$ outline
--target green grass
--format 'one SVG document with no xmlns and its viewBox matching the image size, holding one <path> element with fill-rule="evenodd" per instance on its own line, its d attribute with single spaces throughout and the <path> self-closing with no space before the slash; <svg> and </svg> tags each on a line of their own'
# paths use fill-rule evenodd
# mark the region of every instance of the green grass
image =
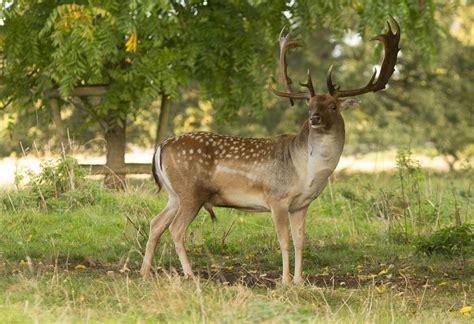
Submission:
<svg viewBox="0 0 474 324">
<path fill-rule="evenodd" d="M 472 321 L 472 314 L 463 315 L 456 310 L 474 303 L 473 290 L 474 262 L 471 250 L 462 255 L 424 254 L 417 251 L 417 240 L 458 222 L 473 224 L 472 179 L 460 174 L 424 174 L 423 179 L 405 178 L 403 194 L 397 174 L 357 175 L 336 175 L 324 192 L 311 206 L 306 224 L 307 234 L 304 255 L 305 286 L 282 286 L 278 283 L 281 267 L 281 257 L 270 215 L 245 213 L 228 209 L 217 209 L 218 222 L 214 226 L 206 212 L 201 212 L 188 230 L 186 244 L 195 271 L 200 273 L 197 280 L 186 280 L 176 274 L 181 269 L 168 233 L 163 236 L 155 255 L 156 276 L 148 281 L 142 280 L 138 274 L 150 219 L 165 206 L 166 194 L 157 195 L 151 181 L 123 192 L 85 187 L 73 193 L 51 194 L 46 204 L 28 190 L 0 194 L 0 322 L 60 321 L 123 322 L 145 321 L 196 322 L 272 321 L 293 322 L 467 322 Z"/>
</svg>

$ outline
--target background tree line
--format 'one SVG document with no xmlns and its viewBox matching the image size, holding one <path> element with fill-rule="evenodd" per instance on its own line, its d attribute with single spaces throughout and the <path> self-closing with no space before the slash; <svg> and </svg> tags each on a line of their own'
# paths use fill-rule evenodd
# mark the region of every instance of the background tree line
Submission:
<svg viewBox="0 0 474 324">
<path fill-rule="evenodd" d="M 0 154 L 7 155 L 20 150 L 19 141 L 28 148 L 35 141 L 40 148 L 46 144 L 57 148 L 68 141 L 68 136 L 81 145 L 99 137 L 107 142 L 107 163 L 113 170 L 123 166 L 126 143 L 150 147 L 170 134 L 197 129 L 215 130 L 232 134 L 265 135 L 298 130 L 306 113 L 303 102 L 290 109 L 287 101 L 272 97 L 266 86 L 269 76 L 277 76 L 278 34 L 283 25 L 289 26 L 294 36 L 303 40 L 305 48 L 290 52 L 289 72 L 295 81 L 303 80 L 309 65 L 318 92 L 326 92 L 325 75 L 329 64 L 335 64 L 337 83 L 350 88 L 364 84 L 383 53 L 367 39 L 380 32 L 389 14 L 395 16 L 402 26 L 401 55 L 389 91 L 363 96 L 361 108 L 346 114 L 349 150 L 353 153 L 384 149 L 399 145 L 426 147 L 446 156 L 450 162 L 472 155 L 473 131 L 473 29 L 474 5 L 465 1 L 265 1 L 157 1 L 147 0 L 59 1 L 3 1 L 0 34 L 0 137 Z M 86 145 L 87 150 L 97 149 L 98 145 Z"/>
</svg>

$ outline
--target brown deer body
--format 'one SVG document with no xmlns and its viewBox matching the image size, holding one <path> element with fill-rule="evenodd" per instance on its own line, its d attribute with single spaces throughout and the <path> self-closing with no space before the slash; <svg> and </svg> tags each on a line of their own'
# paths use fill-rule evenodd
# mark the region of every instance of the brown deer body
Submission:
<svg viewBox="0 0 474 324">
<path fill-rule="evenodd" d="M 398 49 L 399 27 L 397 35 L 391 33 L 378 36 L 389 55 L 385 57 L 378 80 L 374 83 L 374 76 L 365 88 L 353 90 L 347 95 L 331 83 L 331 68 L 328 73 L 329 95 L 315 95 L 310 76 L 306 85 L 311 93 L 291 92 L 291 82 L 286 73 L 286 49 L 299 45 L 285 37 L 280 36 L 281 52 L 280 59 L 283 68 L 287 93 L 271 89 L 276 95 L 296 99 L 307 99 L 310 115 L 297 135 L 281 135 L 268 138 L 250 138 L 222 135 L 206 132 L 194 132 L 167 139 L 158 146 L 153 161 L 153 174 L 158 185 L 165 187 L 169 197 L 168 203 L 164 210 L 152 220 L 141 273 L 145 276 L 149 275 L 154 252 L 159 238 L 165 230 L 169 228 L 185 275 L 192 276 L 193 272 L 184 247 L 185 230 L 203 206 L 215 218 L 212 207 L 229 207 L 254 212 L 271 212 L 282 252 L 283 266 L 282 281 L 290 282 L 289 257 L 290 240 L 289 233 L 291 229 L 295 254 L 295 268 L 293 282 L 302 282 L 302 256 L 304 237 L 304 224 L 308 206 L 325 188 L 328 178 L 336 168 L 343 150 L 345 133 L 341 111 L 355 104 L 354 100 L 341 98 L 378 90 L 383 89 L 393 71 Z M 391 42 L 392 37 L 398 37 L 396 42 Z"/>
</svg>

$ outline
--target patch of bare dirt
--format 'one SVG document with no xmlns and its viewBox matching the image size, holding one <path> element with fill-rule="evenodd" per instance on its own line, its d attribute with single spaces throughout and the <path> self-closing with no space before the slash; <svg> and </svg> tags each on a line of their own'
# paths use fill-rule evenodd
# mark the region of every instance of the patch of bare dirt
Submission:
<svg viewBox="0 0 474 324">
<path fill-rule="evenodd" d="M 384 289 L 406 290 L 427 289 L 439 286 L 447 288 L 461 285 L 468 291 L 472 290 L 474 282 L 467 280 L 472 277 L 474 271 L 468 269 L 454 268 L 449 273 L 443 272 L 429 271 L 425 272 L 408 268 L 372 274 L 367 270 L 363 270 L 358 273 L 327 273 L 315 275 L 311 274 L 304 276 L 305 283 L 319 287 L 332 289 L 341 288 L 356 289 L 370 285 Z M 127 261 L 120 263 L 102 263 L 86 257 L 82 259 L 58 259 L 51 262 L 28 260 L 18 262 L 0 261 L 0 275 L 27 273 L 34 274 L 62 271 L 83 273 L 93 275 L 104 275 L 113 276 L 128 275 L 139 278 L 139 265 L 129 265 Z M 195 269 L 195 275 L 202 279 L 227 285 L 241 284 L 249 287 L 274 288 L 281 282 L 281 272 L 273 270 L 264 272 L 250 269 L 240 265 L 235 265 L 231 267 L 200 269 Z M 156 276 L 182 275 L 175 268 L 165 269 L 159 267 L 153 270 Z"/>
</svg>

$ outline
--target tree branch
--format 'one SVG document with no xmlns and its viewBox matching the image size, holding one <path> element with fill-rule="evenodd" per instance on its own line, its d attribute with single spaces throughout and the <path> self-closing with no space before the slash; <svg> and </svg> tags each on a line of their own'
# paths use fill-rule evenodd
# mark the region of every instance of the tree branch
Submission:
<svg viewBox="0 0 474 324">
<path fill-rule="evenodd" d="M 6 109 L 13 101 L 13 98 L 10 98 L 0 109 L 2 111 Z"/>
<path fill-rule="evenodd" d="M 108 85 L 93 85 L 91 86 L 83 86 L 75 87 L 69 94 L 69 96 L 83 97 L 86 96 L 102 96 L 106 94 L 108 89 Z M 44 92 L 45 96 L 49 98 L 61 98 L 61 96 L 60 92 L 56 89 L 49 89 Z"/>
<path fill-rule="evenodd" d="M 85 103 L 84 102 L 80 97 L 75 97 L 68 101 L 72 104 L 79 109 L 80 109 L 91 115 L 99 124 L 102 128 L 104 132 L 108 130 L 108 126 L 106 122 L 104 122 L 104 120 L 98 116 L 96 112 L 92 109 L 90 109 L 89 105 Z"/>
</svg>

